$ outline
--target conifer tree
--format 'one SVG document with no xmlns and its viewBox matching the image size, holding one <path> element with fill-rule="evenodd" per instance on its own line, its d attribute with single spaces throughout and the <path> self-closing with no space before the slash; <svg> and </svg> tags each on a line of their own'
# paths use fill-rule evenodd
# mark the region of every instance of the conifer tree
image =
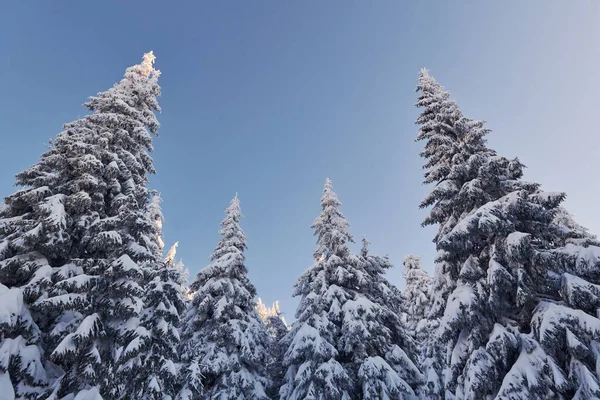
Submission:
<svg viewBox="0 0 600 400">
<path fill-rule="evenodd" d="M 438 231 L 434 238 L 437 250 L 435 274 L 433 278 L 431 306 L 427 318 L 428 331 L 435 331 L 443 315 L 451 292 L 455 289 L 461 265 L 460 261 L 454 259 L 438 246 L 440 239 L 454 228 L 458 222 L 474 209 L 509 192 L 514 184 L 522 175 L 522 164 L 517 160 L 507 160 L 496 156 L 495 152 L 487 147 L 485 137 L 489 132 L 482 121 L 473 120 L 463 115 L 457 104 L 444 89 L 429 73 L 427 69 L 422 69 L 419 74 L 417 89 L 420 94 L 416 106 L 423 109 L 416 122 L 419 126 L 417 141 L 426 141 L 421 156 L 426 159 L 425 166 L 424 184 L 434 184 L 433 188 L 419 206 L 423 208 L 431 206 L 430 212 L 422 225 L 438 225 Z M 439 347 L 443 342 L 433 337 L 429 344 L 425 348 L 425 364 L 428 396 L 434 398 L 444 392 L 442 373 L 445 364 L 443 357 L 445 350 Z M 491 160 L 495 161 L 490 167 L 502 169 L 505 178 L 502 185 L 496 183 L 491 190 L 487 186 L 494 183 L 478 180 L 478 170 L 481 165 Z"/>
<path fill-rule="evenodd" d="M 597 364 L 599 360 L 598 341 L 600 334 L 600 322 L 598 318 L 600 249 L 593 238 L 572 224 L 556 221 L 565 194 L 544 192 L 538 185 L 521 181 L 522 165 L 516 160 L 507 160 L 490 150 L 472 154 L 465 158 L 453 158 L 446 176 L 436 181 L 436 192 L 446 194 L 435 201 L 436 215 L 452 216 L 440 229 L 436 242 L 438 249 L 435 289 L 443 286 L 444 294 L 436 299 L 437 305 L 443 304 L 443 317 L 428 350 L 440 351 L 439 365 L 432 364 L 434 372 L 442 368 L 444 373 L 440 388 L 430 384 L 429 398 L 480 399 L 484 398 L 505 399 L 529 398 L 560 399 L 600 399 L 600 388 Z M 463 137 L 455 136 L 453 147 L 460 148 L 472 137 L 468 129 Z M 447 180 L 460 177 L 454 191 L 444 192 L 449 186 Z M 433 115 L 432 120 L 445 121 L 445 115 Z M 430 151 L 439 144 L 432 139 L 428 144 Z M 431 317 L 440 311 L 432 309 Z M 441 107 L 431 112 L 443 112 Z"/>
<path fill-rule="evenodd" d="M 256 308 L 259 315 L 265 324 L 267 332 L 269 336 L 269 356 L 268 369 L 272 382 L 271 386 L 267 389 L 268 396 L 272 399 L 279 399 L 279 390 L 283 383 L 283 379 L 285 372 L 282 363 L 285 349 L 281 342 L 285 335 L 289 332 L 289 328 L 284 319 L 280 311 L 277 300 L 272 307 L 267 307 L 259 297 Z"/>
<path fill-rule="evenodd" d="M 268 338 L 264 325 L 255 308 L 256 290 L 248 278 L 245 262 L 246 237 L 240 225 L 242 216 L 237 194 L 228 208 L 219 233 L 222 237 L 211 257 L 212 263 L 199 272 L 191 286 L 195 293 L 184 319 L 182 329 L 182 343 L 180 351 L 184 365 L 180 374 L 182 385 L 178 399 L 268 399 L 265 390 L 270 384 L 266 371 Z"/>
<path fill-rule="evenodd" d="M 156 253 L 153 259 L 144 264 L 144 308 L 140 316 L 140 326 L 137 331 L 139 333 L 128 346 L 135 347 L 138 351 L 132 351 L 120 358 L 117 374 L 124 383 L 119 394 L 120 398 L 161 400 L 176 397 L 179 336 L 178 332 L 180 317 L 185 308 L 185 300 L 181 289 L 182 275 L 172 259 L 163 261 L 162 251 L 164 244 L 162 237 L 162 223 L 164 219 L 160 205 L 161 199 L 156 193 L 148 206 L 148 218 L 154 222 L 155 230 Z"/>
<path fill-rule="evenodd" d="M 19 398 L 30 398 L 47 386 L 49 375 L 62 375 L 52 387 L 52 396 L 81 393 L 96 396 L 110 393 L 113 380 L 111 372 L 116 356 L 115 350 L 130 332 L 129 325 L 120 323 L 136 316 L 139 310 L 139 288 L 140 265 L 152 256 L 152 244 L 147 234 L 152 231 L 152 224 L 145 216 L 144 210 L 148 197 L 146 174 L 155 172 L 148 152 L 152 151 L 151 134 L 156 134 L 159 125 L 153 113 L 159 109 L 156 98 L 161 92 L 156 80 L 160 74 L 153 69 L 154 55 L 148 52 L 141 64 L 128 69 L 122 81 L 85 104 L 93 113 L 66 125 L 37 164 L 17 175 L 16 184 L 24 188 L 7 197 L 0 215 L 0 283 L 9 290 L 5 292 L 18 304 L 17 317 L 2 325 L 3 362 L 0 368 L 8 373 Z"/>
<path fill-rule="evenodd" d="M 404 307 L 407 316 L 406 325 L 407 332 L 411 337 L 419 350 L 417 353 L 419 361 L 423 361 L 421 351 L 426 347 L 429 336 L 427 316 L 431 303 L 431 284 L 432 280 L 425 271 L 421 268 L 420 261 L 421 256 L 411 255 L 407 255 L 404 259 L 406 285 L 403 294 Z"/>
<path fill-rule="evenodd" d="M 349 224 L 339 210 L 341 204 L 332 189 L 331 181 L 327 179 L 321 200 L 322 212 L 312 225 L 317 237 L 317 248 L 314 254 L 315 262 L 299 279 L 296 285 L 295 296 L 302 296 L 296 315 L 296 320 L 290 332 L 284 339 L 287 349 L 284 358 L 284 365 L 287 369 L 285 380 L 280 392 L 282 399 L 374 399 L 378 398 L 409 399 L 415 396 L 412 385 L 416 386 L 418 372 L 404 350 L 400 346 L 391 344 L 395 329 L 385 324 L 387 315 L 385 307 L 371 299 L 367 294 L 376 280 L 369 276 L 365 260 L 351 253 L 347 244 L 353 240 L 347 229 Z"/>
<path fill-rule="evenodd" d="M 52 286 L 47 296 L 40 297 L 33 306 L 48 319 L 48 354 L 65 371 L 53 389 L 53 397 L 67 395 L 116 397 L 120 390 L 119 381 L 115 375 L 115 362 L 133 349 L 127 345 L 139 343 L 144 331 L 139 329 L 139 317 L 143 308 L 142 291 L 144 264 L 154 259 L 157 252 L 154 225 L 145 210 L 148 200 L 147 175 L 154 172 L 153 161 L 148 153 L 153 151 L 152 138 L 159 126 L 154 112 L 160 110 L 157 101 L 160 91 L 157 81 L 160 73 L 153 68 L 154 56 L 151 52 L 144 55 L 143 62 L 127 69 L 124 78 L 110 89 L 91 98 L 85 105 L 92 111 L 90 115 L 68 124 L 39 163 L 19 176 L 22 183 L 37 187 L 47 180 L 55 215 L 62 215 L 61 230 L 55 233 L 57 249 L 69 245 L 53 263 Z"/>
<path fill-rule="evenodd" d="M 381 357 L 387 364 L 393 368 L 404 381 L 408 382 L 418 395 L 423 378 L 421 373 L 414 364 L 418 357 L 418 349 L 401 317 L 406 313 L 406 308 L 403 303 L 402 293 L 385 276 L 386 272 L 393 267 L 388 257 L 381 257 L 370 253 L 369 248 L 370 242 L 363 236 L 363 245 L 361 251 L 360 260 L 364 267 L 366 280 L 363 289 L 364 296 L 378 306 L 379 310 L 377 317 L 379 328 L 373 329 L 374 333 L 370 338 L 377 337 L 380 342 L 379 355 L 376 351 L 373 356 L 363 361 L 359 371 L 359 383 L 363 389 L 362 398 L 369 399 L 377 399 L 383 397 L 398 398 L 398 394 L 382 383 L 382 376 L 371 375 L 376 369 L 372 368 L 377 357 Z M 411 398 L 404 394 L 402 398 Z"/>
</svg>

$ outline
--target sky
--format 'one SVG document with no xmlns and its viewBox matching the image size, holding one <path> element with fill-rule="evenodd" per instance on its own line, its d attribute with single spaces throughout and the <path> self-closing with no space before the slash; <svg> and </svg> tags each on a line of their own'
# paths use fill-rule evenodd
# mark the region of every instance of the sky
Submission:
<svg viewBox="0 0 600 400">
<path fill-rule="evenodd" d="M 389 256 L 396 267 L 388 273 L 391 281 L 403 288 L 402 257 L 408 253 L 423 254 L 423 268 L 433 274 L 435 250 L 432 240 L 435 228 L 419 226 L 427 212 L 417 206 L 430 188 L 422 185 L 421 143 L 413 142 L 417 134 L 416 82 L 419 69 L 425 67 L 449 91 L 469 118 L 488 120 L 490 146 L 506 157 L 517 157 L 527 166 L 525 179 L 541 183 L 545 190 L 567 192 L 566 206 L 591 232 L 600 233 L 599 133 L 598 128 L 600 81 L 600 4 L 597 0 L 463 1 L 246 1 L 222 2 L 108 1 L 101 2 L 47 1 L 12 2 L 4 4 L 0 17 L 0 197 L 14 192 L 14 175 L 37 162 L 49 139 L 60 133 L 62 125 L 87 114 L 81 104 L 89 97 L 114 85 L 128 66 L 139 63 L 144 52 L 155 51 L 162 89 L 159 137 L 154 140 L 156 175 L 150 178 L 150 187 L 161 192 L 165 217 L 164 232 L 167 246 L 179 240 L 178 254 L 193 276 L 206 265 L 217 242 L 219 225 L 230 200 L 238 193 L 244 215 L 243 226 L 248 237 L 247 268 L 260 296 L 267 304 L 278 299 L 288 320 L 292 320 L 299 299 L 292 297 L 294 281 L 310 266 L 316 245 L 310 225 L 320 212 L 320 198 L 325 178 L 331 178 L 359 250 L 361 236 L 367 235 L 374 253 Z"/>
</svg>

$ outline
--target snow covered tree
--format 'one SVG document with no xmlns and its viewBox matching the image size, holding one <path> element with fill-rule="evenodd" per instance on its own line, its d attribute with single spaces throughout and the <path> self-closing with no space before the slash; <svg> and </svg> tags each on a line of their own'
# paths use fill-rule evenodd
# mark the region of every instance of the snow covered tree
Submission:
<svg viewBox="0 0 600 400">
<path fill-rule="evenodd" d="M 363 237 L 360 258 L 364 270 L 366 274 L 367 283 L 365 286 L 366 289 L 363 294 L 371 300 L 380 304 L 393 316 L 398 317 L 405 311 L 401 291 L 388 280 L 385 275 L 393 266 L 387 256 L 381 257 L 370 253 L 369 247 L 370 243 L 365 236 Z M 398 320 L 388 321 L 394 329 L 402 324 Z M 395 343 L 401 342 L 400 337 L 396 337 Z M 404 335 L 404 331 L 399 335 Z"/>
<path fill-rule="evenodd" d="M 523 166 L 516 160 L 508 160 L 489 150 L 474 153 L 465 158 L 453 158 L 446 175 L 435 182 L 440 194 L 449 186 L 447 182 L 458 177 L 453 190 L 435 201 L 435 215 L 451 216 L 446 220 L 436 220 L 442 225 L 436 240 L 438 252 L 434 289 L 443 288 L 443 294 L 438 293 L 430 317 L 440 312 L 436 307 L 443 305 L 443 314 L 433 340 L 429 342 L 428 355 L 431 367 L 428 373 L 434 375 L 443 368 L 443 382 L 429 378 L 428 398 L 480 399 L 484 398 L 505 399 L 537 398 L 552 399 L 600 399 L 598 338 L 600 338 L 599 291 L 600 246 L 592 237 L 572 224 L 556 221 L 565 194 L 543 192 L 539 186 L 521 180 Z M 457 141 L 452 146 L 459 148 L 470 136 L 468 129 L 465 136 L 447 139 Z M 443 114 L 431 118 L 440 121 L 445 119 Z M 432 141 L 427 143 L 432 150 L 438 145 Z M 431 353 L 442 354 L 437 359 Z"/>
<path fill-rule="evenodd" d="M 271 307 L 267 307 L 259 297 L 256 307 L 258 313 L 265 324 L 267 332 L 269 336 L 269 358 L 268 367 L 269 375 L 272 380 L 272 385 L 267 389 L 267 393 L 270 398 L 275 399 L 279 399 L 279 390 L 283 383 L 284 371 L 282 364 L 283 357 L 285 349 L 281 342 L 284 336 L 289 332 L 289 328 L 280 312 L 279 305 L 277 301 Z"/>
<path fill-rule="evenodd" d="M 413 388 L 418 382 L 419 373 L 407 354 L 401 347 L 392 343 L 393 335 L 400 330 L 385 323 L 390 315 L 382 304 L 372 300 L 369 291 L 379 290 L 375 280 L 367 271 L 369 267 L 364 259 L 351 253 L 347 245 L 353 238 L 347 230 L 348 223 L 339 210 L 340 203 L 328 178 L 321 200 L 322 212 L 312 225 L 317 237 L 317 248 L 314 254 L 315 263 L 303 273 L 296 284 L 295 296 L 302 296 L 296 315 L 296 321 L 283 341 L 288 346 L 284 358 L 284 365 L 287 369 L 285 382 L 280 391 L 281 399 L 293 399 L 409 399 L 415 397 Z"/>
<path fill-rule="evenodd" d="M 120 324 L 138 314 L 140 288 L 136 281 L 141 275 L 138 264 L 152 257 L 154 249 L 148 235 L 153 229 L 144 212 L 147 201 L 146 174 L 154 172 L 148 151 L 152 151 L 151 134 L 156 134 L 158 125 L 153 111 L 159 110 L 156 98 L 160 92 L 157 80 L 159 73 L 153 69 L 154 55 L 147 53 L 142 63 L 128 69 L 122 82 L 86 103 L 92 114 L 66 125 L 37 164 L 16 176 L 16 184 L 24 188 L 7 197 L 0 213 L 0 283 L 9 290 L 4 293 L 18 303 L 9 308 L 18 312 L 2 325 L 2 370 L 7 371 L 19 398 L 30 398 L 41 392 L 58 375 L 62 376 L 52 387 L 53 397 L 77 393 L 84 390 L 86 394 L 109 393 L 113 380 L 111 374 L 116 344 L 124 341 L 131 325 Z"/>
<path fill-rule="evenodd" d="M 245 262 L 246 237 L 240 225 L 242 216 L 239 201 L 236 195 L 228 208 L 219 233 L 222 237 L 212 255 L 212 263 L 199 272 L 191 286 L 195 293 L 183 321 L 180 353 L 184 364 L 180 374 L 182 387 L 178 395 L 178 399 L 268 399 L 265 390 L 270 384 L 266 369 L 268 337 L 264 325 L 255 308 L 256 290 L 249 279 Z"/>
<path fill-rule="evenodd" d="M 382 344 L 381 349 L 390 349 L 382 352 L 378 355 L 395 370 L 403 380 L 410 383 L 418 395 L 423 378 L 419 370 L 415 367 L 414 363 L 418 358 L 418 349 L 415 342 L 410 336 L 402 319 L 402 315 L 406 313 L 401 292 L 385 276 L 386 272 L 393 267 L 387 256 L 381 257 L 370 253 L 369 248 L 370 242 L 363 236 L 363 245 L 361 249 L 360 260 L 366 274 L 362 292 L 367 299 L 379 307 L 377 322 L 381 326 L 374 330 Z M 397 398 L 396 394 L 381 382 L 383 376 L 378 376 L 378 372 L 373 376 L 368 375 L 376 370 L 372 368 L 373 364 L 373 357 L 365 360 L 359 371 L 360 383 L 363 388 L 363 399 L 386 397 Z M 387 331 L 389 335 L 383 335 L 376 331 Z M 368 385 L 372 386 L 368 390 Z"/>
<path fill-rule="evenodd" d="M 432 280 L 427 273 L 421 267 L 420 262 L 421 256 L 409 255 L 404 257 L 405 277 L 406 282 L 405 289 L 403 293 L 404 308 L 407 316 L 406 325 L 407 332 L 412 338 L 419 349 L 424 349 L 427 344 L 429 336 L 427 316 L 431 303 L 431 286 Z M 419 361 L 423 360 L 419 351 Z"/>
<path fill-rule="evenodd" d="M 161 400 L 176 397 L 179 336 L 178 330 L 180 315 L 185 310 L 185 301 L 180 290 L 180 273 L 172 263 L 160 262 L 157 270 L 147 270 L 150 279 L 146 287 L 145 302 L 145 307 L 141 314 L 141 322 L 134 342 L 138 352 L 130 354 L 129 358 L 123 357 L 122 366 L 118 372 L 133 378 L 125 385 L 121 396 L 128 398 Z"/>
<path fill-rule="evenodd" d="M 157 101 L 160 91 L 157 81 L 159 74 L 153 67 L 154 57 L 151 52 L 144 55 L 143 63 L 128 68 L 123 79 L 109 90 L 91 98 L 85 105 L 92 111 L 90 115 L 66 125 L 39 163 L 17 176 L 17 183 L 28 188 L 7 198 L 7 216 L 22 220 L 19 230 L 32 238 L 26 248 L 14 249 L 10 268 L 19 269 L 21 277 L 35 269 L 35 278 L 29 280 L 29 286 L 49 288 L 45 292 L 28 295 L 32 302 L 33 315 L 45 337 L 46 354 L 62 369 L 63 374 L 53 387 L 53 398 L 81 393 L 115 398 L 118 391 L 118 380 L 114 375 L 114 366 L 125 345 L 138 335 L 136 330 L 143 303 L 142 297 L 143 264 L 152 259 L 156 253 L 156 243 L 153 239 L 154 225 L 145 212 L 150 193 L 146 187 L 148 173 L 155 172 L 149 152 L 153 151 L 151 134 L 156 134 L 159 125 L 153 112 L 160 110 Z M 19 257 L 37 261 L 38 267 L 18 261 Z"/>
<path fill-rule="evenodd" d="M 522 164 L 517 160 L 508 160 L 496 156 L 495 152 L 487 147 L 485 137 L 490 131 L 483 126 L 483 121 L 472 120 L 464 116 L 457 104 L 444 89 L 429 73 L 426 69 L 422 69 L 419 74 L 417 89 L 420 94 L 416 106 L 423 109 L 416 123 L 420 126 L 417 141 L 425 141 L 425 148 L 420 155 L 426 159 L 424 184 L 434 184 L 434 188 L 425 198 L 419 206 L 423 208 L 431 206 L 430 212 L 422 225 L 438 224 L 438 231 L 434 239 L 438 251 L 432 289 L 432 301 L 427 318 L 428 331 L 434 330 L 443 316 L 450 293 L 455 289 L 461 266 L 461 262 L 448 256 L 439 246 L 440 239 L 454 228 L 458 222 L 473 210 L 511 191 L 513 185 L 522 175 Z M 440 396 L 443 391 L 442 376 L 444 350 L 439 347 L 441 341 L 433 337 L 429 344 L 425 348 L 425 365 L 427 380 L 427 392 L 430 397 Z M 494 180 L 488 182 L 478 178 L 479 168 L 487 163 L 487 167 L 502 170 L 501 174 L 496 175 Z M 503 178 L 501 185 L 497 180 Z"/>
<path fill-rule="evenodd" d="M 23 297 L 23 291 L 18 287 L 10 288 L 0 284 L 0 392 L 4 398 L 10 400 L 35 398 L 46 390 L 46 386 L 49 383 L 45 367 L 42 362 L 42 352 L 39 341 L 40 337 L 40 332 L 32 317 Z"/>
<path fill-rule="evenodd" d="M 125 353 L 119 360 L 117 374 L 124 383 L 118 396 L 128 399 L 161 400 L 175 398 L 177 383 L 178 348 L 180 343 L 178 330 L 180 317 L 185 308 L 185 299 L 181 289 L 182 281 L 182 273 L 175 264 L 172 258 L 163 261 L 162 250 L 164 246 L 162 238 L 162 223 L 164 219 L 160 205 L 160 198 L 156 194 L 148 206 L 148 218 L 154 222 L 155 230 L 154 238 L 157 250 L 154 258 L 144 264 L 144 307 L 140 317 L 140 326 L 136 331 L 136 335 L 126 348 L 134 350 Z"/>
<path fill-rule="evenodd" d="M 176 261 L 175 260 L 176 255 L 179 242 L 175 242 L 169 250 L 163 262 L 169 263 L 174 265 L 175 269 L 179 272 L 180 280 L 179 279 L 180 287 L 180 291 L 186 304 L 190 301 L 193 296 L 193 294 L 187 284 L 189 276 L 189 270 L 185 268 L 185 266 L 182 260 Z"/>
</svg>

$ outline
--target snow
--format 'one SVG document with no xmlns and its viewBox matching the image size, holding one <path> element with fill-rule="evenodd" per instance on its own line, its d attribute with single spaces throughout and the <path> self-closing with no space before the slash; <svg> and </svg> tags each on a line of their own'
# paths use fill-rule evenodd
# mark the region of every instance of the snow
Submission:
<svg viewBox="0 0 600 400">
<path fill-rule="evenodd" d="M 14 389 L 8 373 L 6 372 L 0 372 L 0 392 L 3 400 L 16 400 Z"/>
<path fill-rule="evenodd" d="M 106 232 L 102 232 L 98 235 L 99 241 L 100 239 L 102 243 L 106 243 L 109 245 L 115 245 L 119 246 L 122 245 L 122 238 L 120 234 L 116 231 L 108 231 Z"/>
<path fill-rule="evenodd" d="M 45 221 L 50 225 L 61 229 L 65 229 L 67 227 L 67 223 L 66 219 L 67 215 L 65 210 L 64 205 L 65 196 L 61 194 L 57 194 L 49 197 L 39 206 L 43 211 L 48 214 Z"/>
<path fill-rule="evenodd" d="M 43 307 L 55 306 L 59 307 L 70 308 L 75 308 L 75 304 L 82 304 L 88 301 L 85 294 L 65 294 L 43 299 L 41 299 L 36 302 L 36 305 Z"/>
<path fill-rule="evenodd" d="M 103 400 L 102 396 L 101 396 L 98 388 L 94 386 L 94 388 L 83 390 L 78 393 L 75 397 L 74 400 Z"/>
<path fill-rule="evenodd" d="M 521 393 L 521 395 L 527 395 L 523 388 L 536 386 L 541 378 L 539 372 L 543 370 L 543 365 L 545 364 L 546 356 L 542 349 L 536 346 L 528 350 L 527 346 L 523 346 L 518 358 L 513 364 L 510 370 L 506 375 L 503 381 L 499 391 L 498 399 L 509 399 L 514 397 L 505 397 L 505 394 L 514 393 Z M 520 382 L 525 378 L 525 386 Z M 523 337 L 523 340 L 528 340 L 527 338 Z"/>
<path fill-rule="evenodd" d="M 0 283 L 0 325 L 5 324 L 12 326 L 16 324 L 22 313 L 23 305 L 23 296 L 21 290 L 17 289 L 10 289 Z"/>
<path fill-rule="evenodd" d="M 75 332 L 75 335 L 79 341 L 79 339 L 86 341 L 97 336 L 100 330 L 101 319 L 99 314 L 95 313 L 84 318 L 80 324 Z"/>
<path fill-rule="evenodd" d="M 530 236 L 530 234 L 516 231 L 509 234 L 506 239 L 506 244 L 510 247 L 519 247 L 524 239 Z"/>
<path fill-rule="evenodd" d="M 92 276 L 83 274 L 75 276 L 59 281 L 56 285 L 58 288 L 75 290 L 80 291 L 81 289 L 90 287 L 97 278 L 96 276 Z"/>
<path fill-rule="evenodd" d="M 54 356 L 63 356 L 69 353 L 74 353 L 77 348 L 74 341 L 75 334 L 71 333 L 65 336 L 65 337 L 54 350 L 52 354 Z"/>
<path fill-rule="evenodd" d="M 125 254 L 121 256 L 113 263 L 114 266 L 118 266 L 123 272 L 138 271 L 139 273 L 140 269 L 139 266 L 126 254 Z"/>
<path fill-rule="evenodd" d="M 543 344 L 546 337 L 551 336 L 556 326 L 561 326 L 565 320 L 573 320 L 577 327 L 583 331 L 594 337 L 600 337 L 600 319 L 594 317 L 582 311 L 551 302 L 546 301 L 542 301 L 537 307 L 534 313 L 533 320 L 539 331 L 539 336 Z"/>
</svg>

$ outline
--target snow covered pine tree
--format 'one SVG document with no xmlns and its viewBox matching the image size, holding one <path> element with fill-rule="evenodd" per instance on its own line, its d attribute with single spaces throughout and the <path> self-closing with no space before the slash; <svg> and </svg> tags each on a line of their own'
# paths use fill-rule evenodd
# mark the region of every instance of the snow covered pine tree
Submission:
<svg viewBox="0 0 600 400">
<path fill-rule="evenodd" d="M 284 365 L 287 369 L 285 382 L 280 391 L 281 399 L 288 400 L 313 399 L 327 400 L 348 399 L 415 399 L 414 387 L 418 384 L 419 372 L 402 348 L 392 342 L 393 333 L 399 328 L 386 326 L 386 308 L 368 297 L 370 286 L 373 282 L 366 269 L 364 259 L 352 254 L 346 245 L 353 240 L 347 229 L 349 225 L 339 210 L 340 203 L 328 178 L 321 200 L 322 212 L 312 225 L 317 237 L 317 248 L 314 254 L 315 263 L 303 273 L 296 284 L 295 296 L 302 296 L 291 332 L 283 339 L 288 347 L 284 357 Z"/>
<path fill-rule="evenodd" d="M 429 157 L 426 181 L 437 183 L 425 205 L 434 205 L 428 221 L 440 223 L 440 232 L 436 239 L 438 251 L 435 287 L 445 289 L 438 296 L 430 317 L 439 312 L 435 307 L 442 305 L 443 313 L 435 339 L 443 350 L 439 365 L 444 371 L 442 387 L 429 386 L 430 398 L 465 399 L 599 399 L 600 329 L 600 246 L 582 227 L 557 218 L 565 194 L 543 192 L 539 186 L 521 181 L 523 166 L 516 160 L 506 160 L 484 146 L 481 124 L 465 121 L 457 107 L 449 114 L 444 114 L 443 102 L 451 102 L 438 84 L 423 70 L 418 84 L 423 93 L 418 103 L 426 109 L 418 122 L 422 124 L 420 136 L 428 140 L 424 156 Z M 434 156 L 445 153 L 444 148 L 460 149 L 449 161 Z M 478 138 L 476 151 L 471 151 L 473 138 Z M 443 170 L 435 179 L 431 177 Z"/>
<path fill-rule="evenodd" d="M 265 390 L 270 384 L 266 369 L 268 358 L 267 350 L 268 341 L 266 329 L 255 308 L 256 300 L 256 289 L 249 280 L 244 262 L 245 258 L 243 253 L 246 248 L 246 237 L 240 225 L 242 215 L 237 194 L 228 208 L 219 233 L 222 237 L 212 255 L 212 263 L 199 272 L 191 286 L 195 293 L 183 321 L 182 330 L 182 342 L 180 352 L 184 365 L 180 374 L 182 381 L 182 386 L 177 399 L 212 399 L 227 400 L 242 399 L 253 400 L 268 399 Z"/>
<path fill-rule="evenodd" d="M 154 400 L 173 399 L 176 394 L 179 336 L 178 332 L 180 316 L 185 308 L 185 301 L 181 286 L 183 277 L 182 272 L 175 264 L 172 257 L 163 261 L 162 250 L 164 246 L 162 238 L 162 224 L 164 220 L 160 204 L 160 198 L 156 193 L 148 207 L 148 218 L 155 223 L 155 257 L 144 264 L 144 308 L 141 314 L 141 326 L 136 329 L 137 336 L 128 345 L 119 360 L 117 373 L 120 379 L 126 382 L 118 396 L 127 399 Z"/>
<path fill-rule="evenodd" d="M 440 237 L 451 230 L 461 218 L 475 206 L 485 205 L 485 199 L 481 198 L 479 204 L 460 203 L 457 194 L 469 179 L 465 176 L 464 163 L 473 155 L 480 155 L 484 158 L 488 155 L 493 155 L 485 146 L 484 137 L 489 131 L 483 127 L 483 122 L 471 120 L 463 115 L 457 104 L 444 89 L 429 73 L 426 69 L 422 69 L 419 74 L 417 89 L 420 94 L 416 106 L 423 109 L 416 122 L 420 127 L 416 141 L 426 141 L 424 150 L 419 154 L 426 159 L 425 168 L 424 184 L 435 184 L 434 188 L 420 204 L 421 208 L 433 206 L 423 225 L 438 224 L 439 228 L 434 240 L 436 247 Z M 443 261 L 444 252 L 439 247 L 432 289 L 432 302 L 427 318 L 428 331 L 436 330 L 443 315 L 448 297 L 455 287 L 459 269 L 455 263 Z M 445 350 L 440 347 L 442 343 L 433 335 L 424 350 L 424 366 L 427 384 L 425 392 L 432 399 L 441 398 L 443 391 L 442 374 Z"/>
<path fill-rule="evenodd" d="M 386 351 L 381 349 L 380 356 L 397 371 L 400 377 L 411 384 L 417 394 L 420 394 L 420 388 L 423 378 L 419 370 L 415 367 L 414 363 L 418 358 L 418 350 L 402 320 L 402 316 L 405 312 L 402 294 L 385 276 L 386 271 L 394 267 L 388 258 L 374 255 L 369 252 L 369 241 L 363 236 L 363 244 L 359 258 L 365 272 L 365 281 L 361 288 L 364 296 L 379 307 L 377 315 L 377 325 L 372 325 L 374 332 L 371 337 L 378 336 L 377 340 L 381 340 L 382 349 L 390 349 Z M 394 392 L 389 393 L 381 382 L 383 370 L 373 368 L 378 362 L 374 363 L 367 360 L 359 370 L 359 374 L 362 378 L 363 399 L 398 398 Z M 410 395 L 403 398 L 410 398 Z"/>
<path fill-rule="evenodd" d="M 406 323 L 406 330 L 413 340 L 418 350 L 418 362 L 422 362 L 424 354 L 421 353 L 427 344 L 430 332 L 428 332 L 429 325 L 426 317 L 431 305 L 431 286 L 432 280 L 426 272 L 421 268 L 420 261 L 421 256 L 411 255 L 407 255 L 404 259 L 406 285 L 403 294 L 403 300 L 407 318 Z"/>
<path fill-rule="evenodd" d="M 45 369 L 61 375 L 52 387 L 52 398 L 99 399 L 101 395 L 117 399 L 118 381 L 114 375 L 114 366 L 123 345 L 137 337 L 138 320 L 142 306 L 140 282 L 143 276 L 143 264 L 154 257 L 156 244 L 153 239 L 154 227 L 145 211 L 149 196 L 146 186 L 148 172 L 153 174 L 151 134 L 156 134 L 159 125 L 153 112 L 159 109 L 156 98 L 161 93 L 157 81 L 160 72 L 153 69 L 154 56 L 152 52 L 145 54 L 142 64 L 128 68 L 122 81 L 85 104 L 93 113 L 65 126 L 38 164 L 17 175 L 17 184 L 27 188 L 6 198 L 0 221 L 0 265 L 2 284 L 11 290 L 16 288 L 20 291 L 11 295 L 22 308 L 19 317 L 25 324 L 4 325 L 2 346 L 8 350 L 3 353 L 19 398 L 26 397 L 30 387 L 45 381 L 38 354 L 40 348 L 43 359 L 52 359 L 57 365 Z"/>
</svg>

